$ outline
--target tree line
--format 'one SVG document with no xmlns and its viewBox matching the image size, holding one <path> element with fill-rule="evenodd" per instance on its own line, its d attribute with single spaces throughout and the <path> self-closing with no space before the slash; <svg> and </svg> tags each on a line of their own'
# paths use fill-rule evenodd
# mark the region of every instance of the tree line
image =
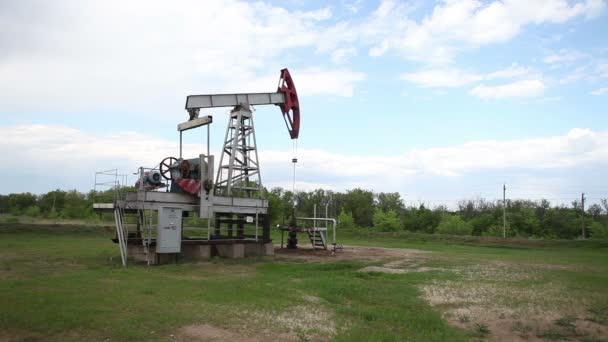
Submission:
<svg viewBox="0 0 608 342">
<path fill-rule="evenodd" d="M 287 224 L 293 213 L 299 217 L 312 217 L 316 205 L 318 217 L 333 217 L 338 219 L 340 230 L 369 230 L 385 232 L 408 231 L 432 234 L 503 236 L 503 202 L 480 199 L 459 201 L 458 208 L 451 210 L 444 206 L 431 207 L 422 202 L 414 206 L 406 206 L 399 193 L 375 192 L 359 188 L 341 192 L 319 189 L 311 191 L 294 192 L 278 187 L 266 191 L 266 197 L 269 201 L 269 214 L 273 224 Z M 510 237 L 575 239 L 581 237 L 584 228 L 586 237 L 608 239 L 608 199 L 602 199 L 599 204 L 593 204 L 583 210 L 580 202 L 576 200 L 569 205 L 553 205 L 547 200 L 534 201 L 522 199 L 508 199 L 505 204 L 506 219 L 505 234 Z M 0 195 L 0 214 L 58 219 L 84 219 L 99 220 L 103 218 L 93 212 L 92 204 L 96 202 L 113 202 L 116 192 L 111 189 L 104 191 L 91 191 L 84 193 L 74 190 L 68 191 L 56 190 L 40 195 L 27 193 Z"/>
</svg>

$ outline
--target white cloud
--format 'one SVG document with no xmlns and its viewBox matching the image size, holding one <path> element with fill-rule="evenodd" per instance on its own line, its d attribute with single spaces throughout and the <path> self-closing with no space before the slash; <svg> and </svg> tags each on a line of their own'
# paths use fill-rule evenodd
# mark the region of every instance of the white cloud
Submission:
<svg viewBox="0 0 608 342">
<path fill-rule="evenodd" d="M 508 41 L 517 35 L 527 25 L 538 25 L 548 23 L 563 23 L 578 17 L 593 18 L 601 14 L 607 5 L 601 0 L 588 0 L 571 3 L 565 0 L 550 0 L 538 1 L 516 0 L 494 1 L 488 3 L 476 0 L 458 0 L 444 1 L 434 7 L 431 15 L 418 22 L 407 17 L 411 7 L 388 0 L 384 0 L 373 18 L 360 27 L 368 33 L 362 35 L 363 39 L 371 44 L 370 55 L 379 56 L 393 50 L 407 58 L 434 64 L 444 64 L 451 61 L 455 53 L 460 49 Z"/>
<path fill-rule="evenodd" d="M 346 69 L 326 69 L 315 67 L 300 69 L 294 69 L 290 71 L 294 79 L 299 96 L 306 95 L 333 95 L 345 97 L 352 97 L 354 93 L 354 89 L 356 84 L 366 79 L 366 74 L 361 72 L 356 72 Z M 253 83 L 260 84 L 276 84 L 277 76 L 273 74 L 256 79 Z"/>
<path fill-rule="evenodd" d="M 410 73 L 405 73 L 401 75 L 402 79 L 416 84 L 422 87 L 459 87 L 485 79 L 482 75 L 453 68 L 452 69 L 446 68 L 441 69 L 426 70 Z"/>
<path fill-rule="evenodd" d="M 177 5 L 162 1 L 74 1 L 62 0 L 34 5 L 27 0 L 3 6 L 0 16 L 3 27 L 0 37 L 3 54 L 0 59 L 0 105 L 4 111 L 61 111 L 98 109 L 155 113 L 165 113 L 182 107 L 185 95 L 194 93 L 251 91 L 271 91 L 275 89 L 280 68 L 303 62 L 304 68 L 311 65 L 292 55 L 299 49 L 316 47 L 327 19 L 333 16 L 329 8 L 307 11 L 291 11 L 262 2 L 218 1 L 186 1 Z M 326 85 L 314 89 L 314 94 L 351 94 L 354 84 L 343 81 L 361 79 L 360 74 L 343 66 L 341 75 L 332 69 L 319 68 L 343 80 L 331 84 L 342 87 L 338 90 Z M 258 83 L 269 72 L 274 73 L 271 83 Z M 299 85 L 300 75 L 293 73 L 294 81 Z M 303 92 L 312 87 L 302 86 Z"/>
<path fill-rule="evenodd" d="M 301 88 L 303 94 L 313 95 L 318 94 L 330 94 L 347 97 L 352 97 L 354 93 L 354 87 L 356 83 L 366 79 L 366 73 L 356 72 L 348 70 L 327 70 L 316 68 L 302 70 L 302 74 L 298 74 L 298 92 Z"/>
<path fill-rule="evenodd" d="M 568 62 L 572 62 L 586 57 L 586 55 L 580 52 L 575 50 L 562 49 L 556 53 L 551 54 L 544 57 L 543 61 L 546 63 L 551 64 Z"/>
<path fill-rule="evenodd" d="M 596 72 L 597 76 L 605 78 L 608 78 L 608 63 L 604 62 L 605 63 L 599 63 L 596 68 Z"/>
<path fill-rule="evenodd" d="M 319 21 L 330 19 L 332 16 L 331 9 L 328 7 L 326 7 L 321 9 L 312 11 L 304 12 L 295 12 L 305 18 L 310 18 Z"/>
<path fill-rule="evenodd" d="M 545 87 L 543 82 L 540 80 L 524 80 L 502 85 L 490 86 L 482 84 L 473 88 L 470 93 L 475 96 L 482 98 L 492 99 L 496 99 L 516 97 L 534 97 L 542 95 Z"/>
<path fill-rule="evenodd" d="M 182 106 L 184 95 L 193 93 L 249 91 L 268 91 L 274 87 L 276 78 L 269 84 L 257 82 L 270 72 L 290 64 L 301 69 L 311 68 L 311 62 L 301 59 L 301 52 L 312 51 L 336 63 L 343 63 L 364 48 L 370 56 L 380 56 L 392 52 L 403 57 L 433 65 L 449 63 L 459 50 L 509 40 L 526 25 L 563 22 L 581 17 L 590 18 L 601 14 L 606 4 L 600 0 L 575 1 L 557 0 L 533 1 L 509 0 L 486 3 L 474 0 L 440 1 L 424 19 L 414 20 L 411 13 L 421 4 L 385 0 L 370 14 L 358 19 L 334 20 L 330 6 L 307 11 L 292 11 L 264 2 L 243 2 L 235 0 L 186 1 L 177 6 L 166 2 L 137 0 L 126 3 L 117 0 L 32 2 L 27 0 L 3 5 L 0 17 L 3 27 L 0 37 L 3 54 L 0 60 L 0 105 L 4 111 L 79 111 L 91 109 L 126 112 L 166 113 Z M 331 82 L 326 79 L 320 87 L 298 86 L 318 94 L 351 96 L 356 83 L 366 78 L 359 72 L 342 65 L 338 75 L 334 69 L 319 67 L 319 75 L 326 73 L 347 81 Z M 478 80 L 478 75 L 466 71 L 456 72 L 437 82 L 450 85 Z M 360 2 L 344 2 L 347 8 L 358 11 Z M 417 75 L 427 84 L 433 84 L 432 75 Z M 293 73 L 297 85 L 301 75 Z"/>
<path fill-rule="evenodd" d="M 587 76 L 585 72 L 586 67 L 582 66 L 583 67 L 578 67 L 573 71 L 568 74 L 564 77 L 559 80 L 560 85 L 561 84 L 568 84 L 586 78 Z"/>
<path fill-rule="evenodd" d="M 297 172 L 298 188 L 308 189 L 319 186 L 341 190 L 359 185 L 381 191 L 401 191 L 406 184 L 419 177 L 438 179 L 465 175 L 472 172 L 501 172 L 506 169 L 537 170 L 561 170 L 605 163 L 608 158 L 608 132 L 585 129 L 573 129 L 565 135 L 541 138 L 499 141 L 493 140 L 472 141 L 460 145 L 432 148 L 413 149 L 397 155 L 346 155 L 319 149 L 300 149 L 298 155 L 299 160 Z M 111 134 L 94 134 L 62 126 L 33 125 L 0 126 L 0 153 L 5 157 L 0 169 L 5 177 L 4 193 L 9 186 L 17 187 L 15 191 L 45 191 L 58 187 L 75 187 L 87 191 L 91 185 L 94 171 L 103 169 L 118 168 L 122 171 L 135 171 L 138 166 L 155 166 L 162 158 L 177 155 L 177 142 L 133 132 L 122 132 Z M 291 188 L 291 166 L 292 151 L 263 150 L 259 153 L 265 185 Z M 47 189 L 29 189 L 24 179 L 24 171 L 32 178 L 46 184 Z M 199 145 L 186 145 L 184 151 L 185 157 L 194 157 L 204 148 Z"/>
<path fill-rule="evenodd" d="M 414 83 L 421 87 L 459 87 L 485 80 L 505 79 L 529 75 L 529 69 L 514 63 L 509 67 L 489 73 L 485 74 L 462 70 L 457 68 L 449 68 L 445 67 L 441 68 L 424 70 L 416 72 L 402 74 L 401 79 Z"/>
<path fill-rule="evenodd" d="M 593 95 L 599 96 L 602 95 L 607 95 L 608 93 L 608 87 L 604 87 L 595 90 L 590 93 Z"/>
<path fill-rule="evenodd" d="M 334 50 L 331 54 L 331 58 L 332 62 L 337 64 L 341 64 L 348 60 L 351 57 L 356 56 L 357 52 L 356 48 L 352 47 L 349 47 L 345 48 L 341 48 Z"/>
</svg>

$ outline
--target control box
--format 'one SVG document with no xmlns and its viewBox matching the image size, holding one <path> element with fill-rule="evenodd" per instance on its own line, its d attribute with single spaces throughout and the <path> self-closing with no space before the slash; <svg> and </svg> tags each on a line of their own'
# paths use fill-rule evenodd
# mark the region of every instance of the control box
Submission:
<svg viewBox="0 0 608 342">
<path fill-rule="evenodd" d="M 181 253 L 182 222 L 182 208 L 162 207 L 158 211 L 157 238 L 156 245 L 156 253 Z"/>
</svg>

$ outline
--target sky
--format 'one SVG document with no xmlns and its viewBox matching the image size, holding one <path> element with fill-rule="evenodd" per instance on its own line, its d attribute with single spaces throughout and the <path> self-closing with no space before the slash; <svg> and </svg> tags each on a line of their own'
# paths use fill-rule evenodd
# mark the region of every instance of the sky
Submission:
<svg viewBox="0 0 608 342">
<path fill-rule="evenodd" d="M 291 159 L 297 155 L 296 188 L 302 190 L 321 188 L 342 191 L 359 187 L 377 192 L 400 192 L 406 204 L 452 205 L 461 199 L 499 199 L 506 183 L 508 198 L 548 199 L 558 203 L 569 203 L 585 192 L 590 203 L 608 197 L 608 105 L 608 4 L 605 0 L 385 1 L 182 1 L 0 0 L 0 174 L 0 193 L 26 192 L 43 193 L 57 188 L 87 191 L 94 187 L 96 170 L 118 169 L 133 184 L 138 166 L 153 167 L 166 157 L 179 155 L 179 136 L 175 126 L 189 118 L 184 108 L 186 95 L 275 91 L 281 68 L 288 67 L 298 91 L 301 108 L 301 128 L 296 150 L 276 106 L 256 106 L 254 118 L 264 186 L 292 188 L 293 176 Z M 218 160 L 228 118 L 227 107 L 204 111 L 202 115 L 214 115 L 209 147 Z M 184 132 L 184 156 L 193 158 L 206 151 L 206 129 Z"/>
</svg>

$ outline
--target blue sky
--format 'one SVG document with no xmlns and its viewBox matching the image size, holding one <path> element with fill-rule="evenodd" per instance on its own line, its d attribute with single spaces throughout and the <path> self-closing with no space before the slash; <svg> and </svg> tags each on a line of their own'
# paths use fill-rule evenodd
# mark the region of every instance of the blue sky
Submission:
<svg viewBox="0 0 608 342">
<path fill-rule="evenodd" d="M 289 67 L 298 89 L 302 108 L 302 125 L 298 148 L 298 188 L 307 190 L 317 187 L 340 190 L 362 187 L 380 191 L 399 191 L 407 202 L 455 203 L 459 198 L 498 198 L 504 181 L 513 197 L 550 198 L 567 204 L 585 190 L 591 199 L 608 198 L 608 185 L 603 174 L 608 162 L 608 15 L 607 3 L 603 0 L 483 1 L 462 0 L 436 1 L 273 1 L 269 2 L 203 1 L 164 2 L 160 1 L 25 1 L 0 3 L 0 123 L 3 182 L 0 193 L 28 191 L 39 193 L 58 188 L 91 189 L 95 170 L 115 168 L 131 174 L 139 165 L 153 166 L 166 156 L 178 154 L 176 124 L 188 119 L 183 107 L 187 94 L 274 91 L 281 67 Z M 276 107 L 258 107 L 254 114 L 264 182 L 268 186 L 291 185 L 292 144 Z M 227 119 L 226 109 L 213 110 L 211 149 L 218 154 Z M 192 156 L 205 151 L 203 131 L 185 135 L 186 149 Z"/>
</svg>

